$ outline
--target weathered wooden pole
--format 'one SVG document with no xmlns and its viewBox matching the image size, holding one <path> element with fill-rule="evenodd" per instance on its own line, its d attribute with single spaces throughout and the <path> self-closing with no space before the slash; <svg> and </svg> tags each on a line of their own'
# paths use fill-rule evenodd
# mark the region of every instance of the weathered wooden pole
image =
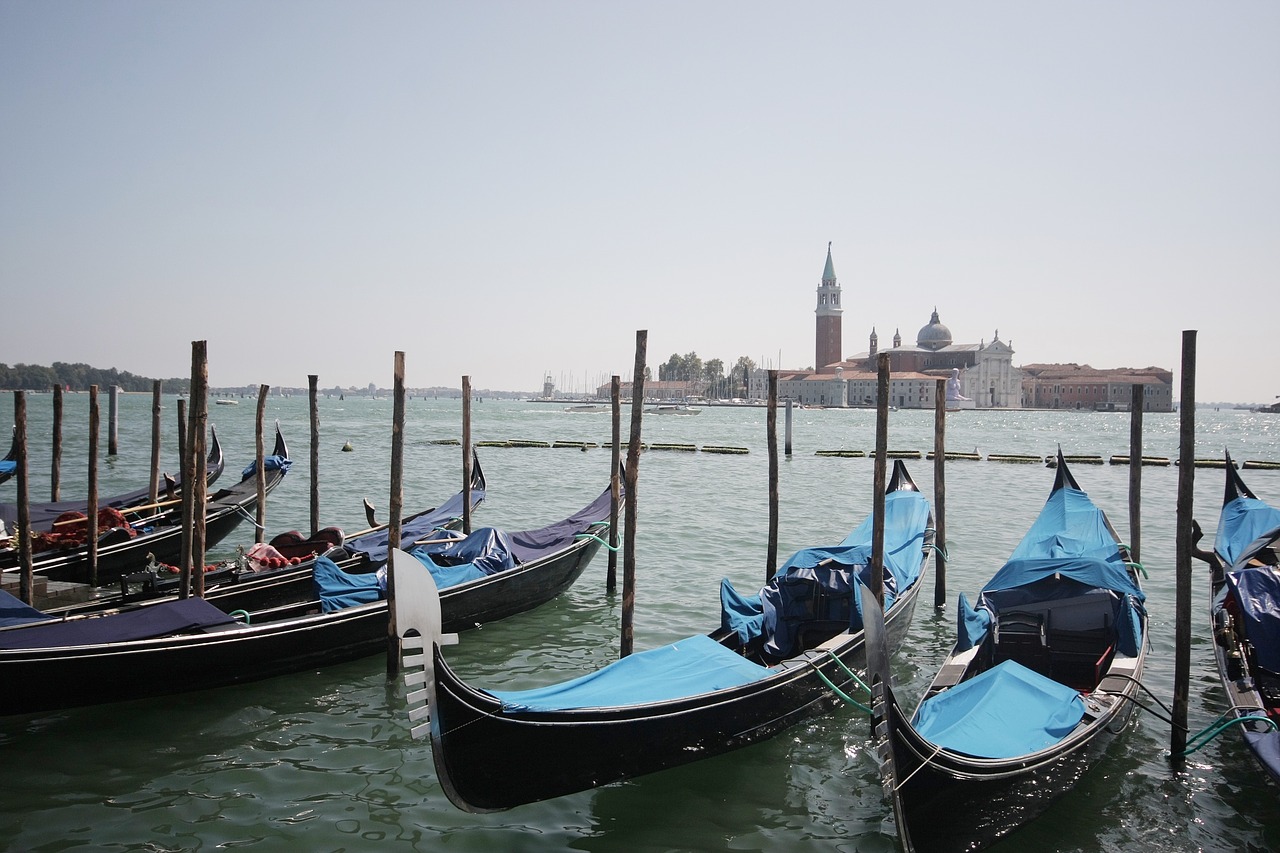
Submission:
<svg viewBox="0 0 1280 853">
<path fill-rule="evenodd" d="M 397 621 L 395 615 L 395 577 L 394 550 L 400 548 L 403 510 L 403 436 L 405 413 L 405 356 L 403 351 L 396 351 L 394 355 L 393 406 L 389 508 L 387 570 L 388 629 L 387 640 L 387 675 L 392 678 L 398 674 L 400 667 Z M 470 505 L 469 491 L 464 498 L 464 505 Z"/>
<path fill-rule="evenodd" d="M 263 433 L 265 410 L 270 386 L 264 384 L 260 384 L 255 418 L 256 482 L 257 501 L 255 519 L 255 543 L 265 542 L 266 486 L 264 437 Z"/>
<path fill-rule="evenodd" d="M 88 565 L 89 585 L 95 588 L 98 584 L 98 468 L 100 417 L 98 396 L 99 390 L 98 385 L 91 385 L 89 389 L 88 496 L 86 511 L 86 537 Z"/>
<path fill-rule="evenodd" d="M 778 370 L 768 370 L 767 389 L 766 432 L 768 459 L 768 522 L 765 581 L 767 583 L 775 576 L 777 566 L 779 507 L 778 481 L 779 477 L 777 434 L 777 406 Z M 787 403 L 788 422 L 790 413 L 790 399 Z"/>
<path fill-rule="evenodd" d="M 191 437 L 188 446 L 191 473 L 190 490 L 192 497 L 192 526 L 191 549 L 193 565 L 193 591 L 196 596 L 203 597 L 205 590 L 204 567 L 205 563 L 207 480 L 205 473 L 205 464 L 208 411 L 208 382 L 207 341 L 193 342 L 193 359 L 190 422 Z"/>
<path fill-rule="evenodd" d="M 792 455 L 792 436 L 793 414 L 793 399 L 787 398 L 785 408 L 784 450 L 786 457 L 790 458 Z"/>
<path fill-rule="evenodd" d="M 868 588 L 883 608 L 884 602 L 883 578 L 884 566 L 883 556 L 884 540 L 884 514 L 886 494 L 888 415 L 890 384 L 890 355 L 886 352 L 878 355 L 877 412 L 876 440 L 874 472 L 873 513 L 873 538 L 870 568 L 871 583 Z"/>
<path fill-rule="evenodd" d="M 935 526 L 934 540 L 935 582 L 935 608 L 945 608 L 947 594 L 946 585 L 946 538 L 945 515 L 945 473 L 946 379 L 937 379 L 935 387 L 934 436 L 934 504 Z"/>
<path fill-rule="evenodd" d="M 617 557 L 619 508 L 621 496 L 621 475 L 620 471 L 621 455 L 620 430 L 621 382 L 619 374 L 611 377 L 611 418 L 612 422 L 611 443 L 610 511 L 609 546 L 606 587 L 607 594 L 615 594 L 617 585 Z"/>
<path fill-rule="evenodd" d="M 149 484 L 149 498 L 152 503 L 158 501 L 159 491 L 161 447 L 162 380 L 154 380 L 153 384 L 152 407 L 152 431 L 151 460 Z"/>
<path fill-rule="evenodd" d="M 1175 664 L 1171 735 L 1171 758 L 1180 765 L 1186 747 L 1189 693 L 1191 595 L 1193 543 L 1193 507 L 1195 432 L 1196 330 L 1184 330 L 1182 346 L 1179 465 L 1176 518 Z"/>
<path fill-rule="evenodd" d="M 625 473 L 625 523 L 623 561 L 623 596 L 621 622 L 620 657 L 630 656 L 634 645 L 633 617 L 634 613 L 636 577 L 635 542 L 637 523 L 637 491 L 638 471 L 641 448 L 641 432 L 644 395 L 644 375 L 647 347 L 647 330 L 638 330 L 636 334 L 636 346 L 633 381 L 630 434 Z"/>
<path fill-rule="evenodd" d="M 319 488 L 319 426 L 318 403 L 318 375 L 308 375 L 310 423 L 310 529 L 312 533 L 316 532 L 320 527 Z"/>
<path fill-rule="evenodd" d="M 26 408 L 25 391 L 17 390 L 14 395 L 15 442 L 18 448 L 16 462 L 17 530 L 14 534 L 18 540 L 20 569 L 19 596 L 24 603 L 33 605 L 34 580 L 30 525 L 29 467 L 27 449 Z"/>
<path fill-rule="evenodd" d="M 191 485 L 193 471 L 188 450 L 190 440 L 186 401 L 180 398 L 177 403 L 179 458 L 179 469 L 182 525 L 179 561 L 179 576 L 178 595 L 180 599 L 188 597 L 190 590 L 191 575 L 192 501 L 192 492 Z"/>
<path fill-rule="evenodd" d="M 471 533 L 471 486 L 472 468 L 471 445 L 471 381 L 469 375 L 463 375 L 462 380 L 462 431 L 463 435 L 462 444 L 463 457 L 462 461 L 463 481 L 463 532 L 467 534 Z"/>
<path fill-rule="evenodd" d="M 118 456 L 119 405 L 118 400 L 120 389 L 119 385 L 111 385 L 108 390 L 109 404 L 108 456 Z"/>
<path fill-rule="evenodd" d="M 52 456 L 51 461 L 50 500 L 56 502 L 60 500 L 60 478 L 63 406 L 63 389 L 61 383 L 54 383 L 53 390 Z"/>
<path fill-rule="evenodd" d="M 1145 390 L 1143 383 L 1136 383 L 1132 386 L 1131 402 L 1129 492 L 1129 545 L 1130 559 L 1135 562 L 1141 562 L 1141 480 L 1143 449 L 1143 413 Z"/>
</svg>

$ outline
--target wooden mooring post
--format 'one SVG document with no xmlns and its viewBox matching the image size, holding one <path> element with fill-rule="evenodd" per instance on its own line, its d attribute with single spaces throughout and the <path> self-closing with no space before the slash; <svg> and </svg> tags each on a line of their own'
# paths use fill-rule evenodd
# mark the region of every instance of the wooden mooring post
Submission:
<svg viewBox="0 0 1280 853">
<path fill-rule="evenodd" d="M 33 557 L 30 538 L 29 460 L 27 451 L 26 402 L 25 392 L 17 389 L 14 393 L 14 412 L 15 442 L 17 446 L 16 473 L 17 505 L 17 530 L 12 534 L 18 538 L 20 571 L 19 596 L 26 605 L 33 605 L 34 578 L 33 569 Z"/>
<path fill-rule="evenodd" d="M 934 435 L 934 505 L 935 527 L 934 539 L 935 583 L 935 608 L 945 608 L 947 595 L 946 582 L 947 559 L 946 552 L 946 537 L 945 468 L 946 446 L 945 437 L 946 415 L 946 379 L 937 379 L 935 387 Z"/>
<path fill-rule="evenodd" d="M 88 494 L 86 512 L 86 534 L 89 586 L 94 587 L 98 586 L 98 467 L 100 420 L 99 401 L 98 402 L 99 389 L 97 385 L 90 385 L 89 392 L 88 480 Z"/>
<path fill-rule="evenodd" d="M 625 471 L 625 485 L 624 504 L 625 524 L 623 554 L 623 594 L 620 639 L 620 657 L 631 655 L 634 644 L 634 616 L 636 576 L 635 541 L 637 522 L 637 489 L 644 393 L 644 377 L 647 349 L 647 330 L 638 330 L 636 334 L 636 347 L 633 374 L 633 386 L 629 443 Z"/>
<path fill-rule="evenodd" d="M 60 499 L 60 479 L 61 457 L 63 405 L 63 389 L 61 383 L 54 383 L 53 390 L 52 455 L 51 459 L 50 484 L 50 500 L 57 503 Z"/>
<path fill-rule="evenodd" d="M 181 541 L 179 559 L 179 578 L 178 597 L 182 599 L 188 597 L 190 584 L 192 516 L 191 485 L 192 468 L 187 450 L 189 439 L 189 428 L 187 414 L 187 400 L 180 398 L 177 403 L 179 469 L 181 505 Z"/>
<path fill-rule="evenodd" d="M 190 553 L 187 557 L 190 563 L 192 594 L 203 598 L 205 590 L 204 565 L 206 541 L 206 521 L 207 479 L 205 475 L 205 454 L 208 414 L 207 406 L 208 384 L 207 341 L 193 341 L 192 346 L 192 369 L 186 462 L 189 477 L 185 494 L 189 495 L 191 518 Z"/>
<path fill-rule="evenodd" d="M 883 576 L 884 572 L 883 550 L 884 546 L 884 518 L 886 494 L 888 416 L 890 383 L 890 361 L 888 352 L 878 354 L 877 409 L 876 440 L 874 470 L 873 515 L 873 538 L 871 556 L 869 590 L 883 608 L 884 602 Z"/>
<path fill-rule="evenodd" d="M 472 529 L 471 524 L 471 509 L 472 445 L 471 422 L 471 378 L 468 374 L 461 377 L 462 387 L 462 458 L 463 488 L 463 533 L 469 535 Z"/>
<path fill-rule="evenodd" d="M 1193 523 L 1195 422 L 1196 330 L 1184 330 L 1182 344 L 1179 449 L 1179 466 L 1176 512 L 1175 663 L 1171 734 L 1171 759 L 1179 766 L 1184 759 L 1182 753 L 1186 750 L 1189 695 L 1191 593 L 1193 542 Z"/>
<path fill-rule="evenodd" d="M 1143 452 L 1143 404 L 1145 393 L 1144 384 L 1135 383 L 1131 390 L 1130 457 L 1129 482 L 1129 549 L 1130 559 L 1134 562 L 1141 562 L 1141 480 Z"/>
<path fill-rule="evenodd" d="M 108 451 L 108 456 L 118 456 L 119 412 L 119 404 L 118 399 L 121 388 L 117 385 L 111 385 L 108 390 L 109 406 Z"/>
<path fill-rule="evenodd" d="M 315 533 L 319 528 L 320 505 L 319 500 L 319 428 L 318 399 L 318 375 L 310 374 L 308 378 L 310 425 L 310 533 Z"/>
<path fill-rule="evenodd" d="M 400 547 L 403 510 L 403 457 L 405 406 L 405 358 L 403 350 L 394 353 L 393 410 L 389 507 L 387 567 L 387 593 L 388 621 L 386 670 L 388 677 L 396 676 L 400 669 L 400 661 L 397 622 L 395 614 L 395 576 L 394 551 Z M 463 504 L 469 504 L 469 494 Z"/>
<path fill-rule="evenodd" d="M 154 380 L 152 392 L 152 427 L 151 458 L 149 482 L 149 499 L 153 504 L 158 500 L 159 492 L 161 449 L 162 386 L 162 380 Z"/>
<path fill-rule="evenodd" d="M 269 388 L 267 384 L 260 384 L 255 421 L 256 483 L 257 501 L 255 517 L 255 543 L 265 542 L 266 486 L 264 436 L 263 434 L 265 411 Z"/>
<path fill-rule="evenodd" d="M 776 575 L 777 563 L 779 515 L 779 498 L 778 485 L 779 473 L 777 437 L 777 406 L 778 370 L 768 370 L 766 432 L 768 459 L 768 520 L 765 582 L 766 584 Z M 787 400 L 787 419 L 789 425 L 791 406 L 791 401 Z"/>
<path fill-rule="evenodd" d="M 784 454 L 788 459 L 792 457 L 793 404 L 793 399 L 787 398 L 785 407 L 784 430 Z"/>
<path fill-rule="evenodd" d="M 611 418 L 612 424 L 611 441 L 610 514 L 609 543 L 606 586 L 606 592 L 611 595 L 616 592 L 617 576 L 618 525 L 621 493 L 621 418 L 621 381 L 619 375 L 612 375 L 611 380 Z"/>
</svg>

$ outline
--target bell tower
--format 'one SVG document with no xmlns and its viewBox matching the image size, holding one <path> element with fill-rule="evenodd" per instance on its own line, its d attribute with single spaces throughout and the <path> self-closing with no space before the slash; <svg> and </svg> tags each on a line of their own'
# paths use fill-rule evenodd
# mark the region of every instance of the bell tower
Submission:
<svg viewBox="0 0 1280 853">
<path fill-rule="evenodd" d="M 842 347 L 840 289 L 834 270 L 831 254 L 831 245 L 829 241 L 825 267 L 821 283 L 817 290 L 816 324 L 815 371 L 821 371 L 825 366 L 842 361 Z"/>
</svg>

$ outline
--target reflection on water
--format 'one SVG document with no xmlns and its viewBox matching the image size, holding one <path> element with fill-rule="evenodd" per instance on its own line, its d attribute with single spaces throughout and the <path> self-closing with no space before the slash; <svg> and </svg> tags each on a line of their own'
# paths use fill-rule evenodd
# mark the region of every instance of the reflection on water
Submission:
<svg viewBox="0 0 1280 853">
<path fill-rule="evenodd" d="M 892 850 L 894 842 L 861 715 L 846 708 L 747 749 L 659 774 L 494 815 L 468 815 L 451 807 L 436 782 L 429 745 L 409 739 L 399 688 L 386 682 L 384 661 L 374 658 L 247 686 L 0 721 L 0 848 L 53 851 L 77 848 L 131 850 L 358 850 L 389 841 L 407 850 Z M 720 578 L 746 590 L 764 581 L 768 521 L 764 411 L 710 408 L 697 419 L 652 418 L 645 422 L 645 440 L 748 447 L 747 456 L 650 452 L 640 462 L 635 645 L 649 648 L 716 627 Z M 1280 804 L 1236 738 L 1220 737 L 1175 774 L 1167 760 L 1168 726 L 1152 717 L 1139 717 L 1072 794 L 996 850 L 1280 850 Z M 911 635 L 894 660 L 894 674 L 908 703 L 922 692 L 953 639 L 956 594 L 974 594 L 1015 545 L 1047 496 L 1052 476 L 1043 466 L 954 462 L 947 466 L 948 606 L 934 612 L 931 567 Z M 602 551 L 573 589 L 544 608 L 466 633 L 449 657 L 469 681 L 509 689 L 528 687 L 593 669 L 616 656 L 620 599 L 605 594 L 606 554 Z M 779 560 L 801 545 L 835 542 L 859 522 L 871 504 L 872 459 L 815 457 L 815 449 L 872 449 L 874 412 L 804 410 L 793 412 L 793 456 L 780 460 Z M 490 491 L 475 523 L 517 529 L 539 526 L 579 508 L 608 481 L 608 450 L 483 448 L 480 452 Z M 320 399 L 322 519 L 354 531 L 364 527 L 362 497 L 387 510 L 391 401 Z M 948 418 L 950 449 L 1003 453 L 1127 454 L 1128 417 L 1110 413 L 964 412 Z M 1144 468 L 1142 545 L 1153 626 L 1146 684 L 1167 702 L 1173 682 L 1174 508 L 1178 469 Z M 411 401 L 407 407 L 405 509 L 433 507 L 461 485 L 461 448 L 432 442 L 460 436 L 460 400 Z M 608 441 L 609 418 L 564 413 L 559 407 L 489 400 L 473 405 L 473 440 Z M 268 419 L 279 418 L 297 461 L 267 510 L 269 532 L 309 526 L 308 403 L 299 397 L 269 400 Z M 1280 460 L 1280 418 L 1226 411 L 1198 413 L 1198 455 Z M 121 456 L 103 462 L 104 494 L 145 483 L 150 455 L 150 396 L 123 395 L 120 420 Z M 1208 583 L 1196 567 L 1191 727 L 1205 727 L 1223 710 L 1202 620 Z M 1128 468 L 1086 464 L 1073 469 L 1081 484 L 1127 536 Z M 66 396 L 63 496 L 83 493 L 87 395 Z M 254 406 L 225 407 L 212 411 L 233 477 L 253 453 Z M 29 397 L 33 498 L 47 493 L 49 397 Z M 894 413 L 889 442 L 894 449 L 932 449 L 932 412 Z M 1196 515 L 1212 537 L 1222 493 L 1221 471 L 1196 470 Z M 1177 417 L 1147 415 L 1144 454 L 1177 457 Z M 1280 472 L 1255 471 L 1245 478 L 1258 495 L 1280 505 Z M 932 493 L 932 461 L 907 463 L 921 489 Z M 226 555 L 251 536 L 244 526 L 219 549 Z M 11 396 L 0 394 L 0 424 L 11 417 Z M 165 468 L 177 467 L 166 438 Z"/>
</svg>

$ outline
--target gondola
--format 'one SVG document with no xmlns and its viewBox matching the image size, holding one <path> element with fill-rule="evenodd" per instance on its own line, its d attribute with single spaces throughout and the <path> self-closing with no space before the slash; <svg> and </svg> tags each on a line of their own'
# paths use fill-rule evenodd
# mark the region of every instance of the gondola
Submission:
<svg viewBox="0 0 1280 853">
<path fill-rule="evenodd" d="M 17 464 L 18 442 L 16 426 L 13 431 L 13 436 L 11 446 L 6 455 L 0 459 L 0 483 L 3 483 L 11 478 L 16 472 Z"/>
<path fill-rule="evenodd" d="M 984 587 L 974 608 L 962 593 L 957 614 L 957 641 L 915 712 L 910 717 L 896 701 L 887 672 L 874 673 L 873 729 L 885 738 L 877 744 L 886 786 L 893 798 L 899 836 L 906 851 L 979 851 L 1035 817 L 1076 783 L 1128 720 L 1143 671 L 1147 641 L 1147 622 L 1138 572 L 1104 513 L 1080 489 L 1059 452 L 1054 484 L 1045 506 L 1007 562 Z"/>
<path fill-rule="evenodd" d="M 271 538 L 261 557 L 256 549 L 211 567 L 205 574 L 205 598 L 225 611 L 262 609 L 310 599 L 313 594 L 313 572 L 317 556 L 326 556 L 347 574 L 373 573 L 386 563 L 388 528 L 384 523 L 347 537 L 340 528 L 328 527 L 305 537 L 293 530 Z M 59 616 L 101 610 L 126 604 L 175 596 L 179 580 L 170 567 L 152 565 L 121 577 L 116 595 L 101 589 L 93 602 L 50 610 Z M 418 541 L 461 526 L 465 496 L 461 490 L 439 506 L 407 516 L 401 521 L 400 548 L 413 548 Z M 487 482 L 478 458 L 473 455 L 470 486 L 471 509 L 476 509 L 485 499 Z"/>
<path fill-rule="evenodd" d="M 53 530 L 58 519 L 68 513 L 86 513 L 88 500 L 78 499 L 52 502 L 34 502 L 29 504 L 28 513 L 30 528 L 33 532 L 47 533 Z M 149 488 L 142 488 L 115 495 L 101 497 L 98 502 L 100 511 L 105 510 L 125 511 L 152 504 Z M 205 468 L 206 484 L 210 487 L 222 475 L 225 465 L 223 451 L 215 429 L 210 427 L 210 447 L 207 455 Z M 158 500 L 164 502 L 179 499 L 182 485 L 181 477 L 166 476 L 160 488 L 161 493 Z M 15 532 L 19 508 L 13 503 L 0 504 L 0 518 L 11 533 Z"/>
<path fill-rule="evenodd" d="M 223 686 L 334 664 L 386 651 L 388 624 L 388 602 L 367 581 L 372 575 L 347 575 L 327 555 L 316 558 L 316 574 L 352 581 L 340 594 L 318 585 L 307 598 L 264 610 L 227 612 L 228 603 L 192 598 L 151 603 L 111 613 L 61 619 L 31 610 L 6 594 L 0 595 L 0 626 L 8 616 L 10 624 L 0 630 L 0 715 L 23 714 Z M 544 604 L 574 583 L 598 550 L 608 526 L 609 490 L 570 517 L 543 528 L 501 535 L 517 561 L 513 567 L 451 586 L 442 594 L 446 622 L 452 630 L 463 630 Z M 396 580 L 430 572 L 408 552 L 399 551 L 394 570 Z M 477 541 L 493 531 L 478 530 L 460 541 Z"/>
<path fill-rule="evenodd" d="M 722 581 L 721 628 L 659 648 L 633 654 L 582 678 L 525 691 L 489 691 L 467 684 L 451 668 L 441 652 L 450 624 L 440 625 L 430 579 L 415 574 L 416 588 L 406 591 L 397 578 L 396 616 L 410 681 L 427 687 L 409 695 L 410 720 L 431 719 L 413 729 L 414 737 L 430 733 L 434 763 L 444 791 L 456 807 L 473 812 L 497 811 L 611 783 L 716 755 L 769 738 L 800 721 L 832 709 L 854 686 L 853 668 L 861 666 L 863 635 L 852 591 L 863 581 L 871 551 L 872 519 L 868 519 L 837 546 L 802 550 L 790 558 L 758 596 L 744 596 Z M 897 639 L 906 635 L 933 536 L 931 510 L 899 460 L 887 489 L 883 554 L 887 587 L 894 597 L 888 614 Z"/>
<path fill-rule="evenodd" d="M 1227 453 L 1225 494 L 1212 552 L 1195 552 L 1211 566 L 1210 607 L 1214 656 L 1229 708 L 1224 717 L 1240 730 L 1246 744 L 1269 777 L 1280 784 L 1280 676 L 1280 511 L 1259 499 L 1244 483 Z"/>
<path fill-rule="evenodd" d="M 99 584 L 114 583 L 123 573 L 136 571 L 146 564 L 146 554 L 162 562 L 176 563 L 180 560 L 182 538 L 181 501 L 175 500 L 156 504 L 126 505 L 123 510 L 111 510 L 117 514 L 115 523 L 103 524 L 104 511 L 100 511 L 97 562 L 97 580 Z M 208 495 L 205 514 L 205 544 L 209 548 L 221 541 L 247 518 L 251 520 L 257 505 L 256 461 L 245 468 L 240 481 L 230 488 L 220 489 Z M 34 573 L 49 580 L 82 583 L 90 583 L 88 549 L 83 545 L 68 547 L 61 543 L 33 554 Z M 291 464 L 286 443 L 277 423 L 274 450 L 264 460 L 266 494 L 272 492 L 283 479 Z M 14 570 L 18 564 L 17 547 L 0 552 L 0 566 L 5 571 Z"/>
</svg>

